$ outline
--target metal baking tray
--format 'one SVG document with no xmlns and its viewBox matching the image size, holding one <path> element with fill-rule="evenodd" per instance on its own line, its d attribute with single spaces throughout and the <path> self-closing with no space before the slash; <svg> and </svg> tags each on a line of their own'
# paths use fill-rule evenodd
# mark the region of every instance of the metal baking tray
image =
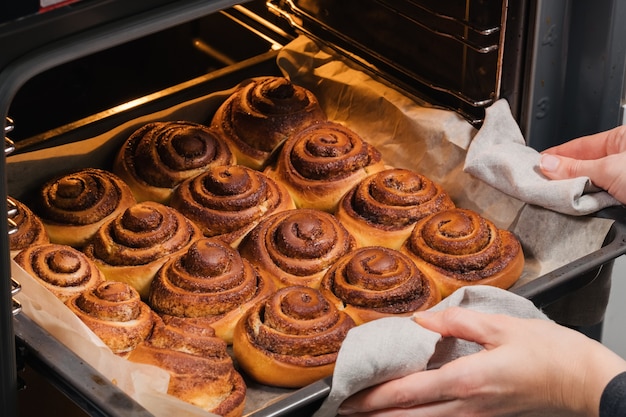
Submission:
<svg viewBox="0 0 626 417">
<path fill-rule="evenodd" d="M 93 415 L 121 415 L 130 409 L 138 415 L 147 415 L 145 410 L 53 338 L 22 314 L 15 317 L 17 338 L 45 374 L 51 376 L 56 386 Z M 231 86 L 246 78 L 280 73 L 275 64 L 275 53 L 267 53 L 196 79 L 193 83 L 170 87 L 157 94 L 145 97 L 138 106 L 127 107 L 121 106 L 89 117 L 76 124 L 65 126 L 41 136 L 41 140 L 23 141 L 21 149 L 26 150 L 71 142 L 91 137 L 109 130 L 123 122 L 185 100 L 223 89 L 225 85 Z M 598 250 L 513 290 L 517 294 L 529 299 L 541 308 L 558 300 L 564 295 L 584 287 L 610 268 L 613 260 L 626 252 L 626 208 L 614 207 L 600 211 L 597 216 L 614 220 L 604 246 Z M 251 411 L 246 415 L 255 417 L 272 416 L 308 415 L 316 409 L 330 391 L 331 381 L 330 377 L 298 390 L 270 389 L 276 398 L 266 405 Z M 265 389 L 250 382 L 251 392 Z"/>
</svg>

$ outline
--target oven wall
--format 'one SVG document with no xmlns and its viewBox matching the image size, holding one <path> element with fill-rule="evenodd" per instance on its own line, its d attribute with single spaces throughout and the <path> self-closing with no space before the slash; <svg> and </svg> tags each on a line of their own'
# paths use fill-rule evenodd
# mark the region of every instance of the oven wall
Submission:
<svg viewBox="0 0 626 417">
<path fill-rule="evenodd" d="M 535 12 L 532 47 L 527 58 L 530 64 L 527 77 L 528 81 L 520 124 L 528 143 L 539 150 L 564 142 L 573 138 L 612 128 L 621 123 L 623 111 L 621 107 L 624 87 L 626 46 L 623 41 L 626 37 L 626 2 L 618 0 L 609 0 L 598 2 L 584 2 L 573 0 L 539 0 L 534 2 Z"/>
</svg>

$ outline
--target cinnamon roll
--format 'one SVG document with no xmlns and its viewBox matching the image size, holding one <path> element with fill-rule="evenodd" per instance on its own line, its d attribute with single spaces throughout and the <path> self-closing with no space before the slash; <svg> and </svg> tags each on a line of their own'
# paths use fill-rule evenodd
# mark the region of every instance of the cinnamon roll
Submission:
<svg viewBox="0 0 626 417">
<path fill-rule="evenodd" d="M 225 342 L 216 336 L 210 327 L 172 317 L 157 323 L 151 336 L 128 355 L 128 361 L 153 365 L 168 371 L 170 375 L 168 394 L 198 407 L 210 413 L 227 417 L 240 417 L 243 413 L 247 388 L 241 375 L 235 369 L 231 357 L 228 355 Z"/>
<path fill-rule="evenodd" d="M 391 316 L 408 316 L 417 311 L 429 308 L 441 300 L 438 288 L 433 280 L 421 272 L 410 258 L 397 250 L 378 246 L 359 248 L 339 259 L 326 273 L 320 284 L 320 293 L 352 317 L 357 325 L 380 318 Z"/>
<path fill-rule="evenodd" d="M 83 250 L 86 255 L 92 259 L 108 280 L 126 282 L 136 289 L 144 300 L 147 299 L 150 283 L 158 270 L 170 256 L 185 252 L 193 242 L 203 236 L 195 224 L 174 209 L 156 202 L 142 202 L 129 207 L 124 213 L 104 223 Z"/>
<path fill-rule="evenodd" d="M 237 158 L 238 163 L 254 169 L 259 169 L 264 166 L 272 152 L 289 136 L 312 123 L 327 119 L 313 92 L 294 84 L 284 77 L 267 76 L 253 79 L 236 90 L 218 109 L 214 115 L 210 124 L 230 144 Z"/>
<path fill-rule="evenodd" d="M 227 143 L 206 126 L 188 121 L 167 121 L 148 123 L 137 130 L 127 139 L 115 158 L 113 169 L 130 187 L 138 202 L 151 201 L 167 204 L 175 187 L 185 180 L 198 175 L 211 166 L 232 165 L 236 160 Z"/>
<path fill-rule="evenodd" d="M 382 246 L 394 249 L 400 249 L 405 240 L 409 237 L 416 222 L 427 215 L 439 211 L 455 207 L 454 203 L 442 187 L 425 176 L 406 169 L 387 169 L 367 177 L 345 194 L 338 205 L 336 216 L 339 220 L 355 237 L 360 246 Z"/>
<path fill-rule="evenodd" d="M 156 314 L 152 311 L 148 305 L 141 301 L 138 292 L 126 283 L 110 281 L 105 281 L 99 285 L 74 296 L 66 301 L 66 305 L 74 313 L 117 355 L 126 356 L 140 343 L 146 339 L 151 333 L 157 318 Z"/>
<path fill-rule="evenodd" d="M 81 252 L 71 246 L 49 243 L 29 247 L 21 251 L 15 256 L 14 261 L 63 302 L 75 295 L 95 287 L 104 281 L 105 277 L 92 261 Z"/>
<path fill-rule="evenodd" d="M 8 219 L 14 223 L 15 229 L 13 233 L 9 233 L 9 245 L 11 259 L 20 251 L 34 245 L 45 244 L 49 243 L 49 237 L 41 219 L 25 204 L 14 198 L 8 197 Z"/>
<path fill-rule="evenodd" d="M 401 250 L 412 258 L 423 272 L 433 278 L 439 287 L 444 298 L 460 287 L 473 284 L 490 285 L 506 289 L 513 285 L 521 275 L 524 265 L 524 258 L 521 246 L 514 234 L 506 230 L 498 229 L 492 222 L 471 210 L 456 208 L 432 214 L 418 221 L 410 237 L 405 243 Z"/>
<path fill-rule="evenodd" d="M 284 187 L 260 172 L 246 167 L 238 166 L 220 166 L 212 167 L 202 174 L 186 181 L 180 185 L 174 193 L 170 205 L 178 210 L 198 225 L 206 237 L 218 237 L 236 248 L 244 236 L 263 218 L 274 213 L 295 208 L 293 201 Z"/>
<path fill-rule="evenodd" d="M 344 312 L 339 310 L 317 290 L 307 287 L 295 286 L 280 289 L 269 298 L 257 304 L 245 314 L 236 327 L 233 348 L 235 358 L 244 372 L 261 384 L 273 386 L 293 388 L 302 387 L 332 374 L 339 349 L 348 331 L 355 326 L 354 320 Z"/>
<path fill-rule="evenodd" d="M 170 259 L 159 271 L 151 284 L 148 301 L 149 305 L 162 316 L 173 316 L 206 321 L 215 329 L 216 335 L 231 344 L 235 325 L 245 311 L 258 301 L 274 292 L 275 288 L 273 281 L 260 276 L 248 261 L 242 258 L 236 250 L 220 240 L 204 238 L 197 241 L 186 252 Z"/>
<path fill-rule="evenodd" d="M 116 175 L 108 171 L 97 169 L 87 168 L 54 178 L 44 184 L 38 193 L 33 209 L 41 217 L 51 242 L 81 248 L 95 233 L 104 222 L 120 214 L 136 202 L 127 184 Z"/>
<path fill-rule="evenodd" d="M 325 272 L 343 255 L 353 250 L 356 246 L 355 240 L 333 215 L 318 210 L 308 209 L 295 209 L 275 214 L 265 219 L 245 237 L 239 247 L 239 252 L 257 268 L 261 275 L 274 279 L 278 288 L 295 285 L 301 285 L 317 288 Z"/>
<path fill-rule="evenodd" d="M 269 176 L 284 184 L 292 196 L 298 208 L 312 208 L 330 212 L 334 212 L 342 196 L 365 177 L 385 168 L 380 152 L 361 138 L 358 134 L 341 124 L 328 121 L 312 125 L 305 129 L 295 133 L 286 141 L 280 153 L 275 167 L 268 167 L 265 171 Z"/>
</svg>

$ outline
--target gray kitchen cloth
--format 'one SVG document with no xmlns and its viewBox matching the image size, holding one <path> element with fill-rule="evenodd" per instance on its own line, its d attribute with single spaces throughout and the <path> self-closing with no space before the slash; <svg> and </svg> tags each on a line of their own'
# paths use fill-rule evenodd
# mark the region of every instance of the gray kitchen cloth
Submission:
<svg viewBox="0 0 626 417">
<path fill-rule="evenodd" d="M 366 388 L 413 373 L 438 367 L 457 358 L 481 351 L 482 347 L 476 343 L 454 338 L 442 338 L 440 334 L 423 328 L 409 317 L 393 317 L 375 320 L 353 328 L 348 334 L 342 345 L 336 363 L 329 395 L 313 417 L 335 417 L 340 404 L 351 395 Z M 490 286 L 477 285 L 460 288 L 429 310 L 438 311 L 453 306 L 458 306 L 486 313 L 503 314 L 523 318 L 549 319 L 528 300 L 505 290 Z"/>
<path fill-rule="evenodd" d="M 539 206 L 568 215 L 587 215 L 603 208 L 621 204 L 606 192 L 594 186 L 588 177 L 582 177 L 564 180 L 550 180 L 541 173 L 539 167 L 540 153 L 527 145 L 519 128 L 511 113 L 508 101 L 501 99 L 486 109 L 485 119 L 469 146 L 465 160 L 464 171 L 485 182 L 498 190 L 527 203 Z"/>
</svg>

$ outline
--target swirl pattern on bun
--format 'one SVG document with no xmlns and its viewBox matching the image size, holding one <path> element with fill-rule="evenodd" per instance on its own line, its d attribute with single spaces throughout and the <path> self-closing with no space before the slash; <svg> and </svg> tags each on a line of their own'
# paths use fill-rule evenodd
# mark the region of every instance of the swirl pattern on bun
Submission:
<svg viewBox="0 0 626 417">
<path fill-rule="evenodd" d="M 157 319 L 155 314 L 148 305 L 141 301 L 138 292 L 126 283 L 110 281 L 105 281 L 95 287 L 74 296 L 66 301 L 68 308 L 80 318 L 116 355 L 125 356 L 150 335 Z"/>
<path fill-rule="evenodd" d="M 92 261 L 77 249 L 67 245 L 49 243 L 29 247 L 19 252 L 14 258 L 15 262 L 59 299 L 64 302 L 75 295 L 95 287 L 105 280 L 104 276 Z"/>
<path fill-rule="evenodd" d="M 244 239 L 238 248 L 241 256 L 248 260 L 258 269 L 260 274 L 275 280 L 278 288 L 295 285 L 300 285 L 318 288 L 323 275 L 339 258 L 356 247 L 355 240 L 333 215 L 318 210 L 308 209 L 294 209 L 272 215 L 260 222 Z"/>
<path fill-rule="evenodd" d="M 326 116 L 312 92 L 290 82 L 287 78 L 268 76 L 253 79 L 237 89 L 217 110 L 210 124 L 226 141 L 230 143 L 239 163 L 254 169 L 260 169 L 267 161 L 272 152 L 287 138 L 297 131 L 320 120 L 326 120 Z"/>
<path fill-rule="evenodd" d="M 274 213 L 295 208 L 293 201 L 284 187 L 262 173 L 246 167 L 237 165 L 213 167 L 201 174 L 182 183 L 175 192 L 172 198 L 171 205 L 198 225 L 206 237 L 218 237 L 236 248 L 244 236 L 264 218 Z"/>
<path fill-rule="evenodd" d="M 405 240 L 409 237 L 416 222 L 420 219 L 432 213 L 455 207 L 454 203 L 442 187 L 423 175 L 406 169 L 395 168 L 386 170 L 370 175 L 344 195 L 338 206 L 336 215 L 339 220 L 355 237 L 360 246 L 374 246 L 378 245 L 395 249 L 400 249 Z"/>
<path fill-rule="evenodd" d="M 126 141 L 119 151 L 114 162 L 113 171 L 129 185 L 138 202 L 151 201 L 167 204 L 175 187 L 185 180 L 196 176 L 211 166 L 232 165 L 236 160 L 228 145 L 206 126 L 188 121 L 164 121 L 148 123 L 136 130 Z"/>
<path fill-rule="evenodd" d="M 33 209 L 40 217 L 52 242 L 82 248 L 104 222 L 120 214 L 136 202 L 128 185 L 121 179 L 111 172 L 99 169 L 87 168 L 57 177 L 50 180 L 43 185 L 38 193 Z"/>
<path fill-rule="evenodd" d="M 438 288 L 432 279 L 423 274 L 409 257 L 396 250 L 383 247 L 370 246 L 358 248 L 340 259 L 327 271 L 320 285 L 320 291 L 328 299 L 352 317 L 357 325 L 380 318 L 391 316 L 407 316 L 416 311 L 423 310 L 431 307 L 441 300 Z"/>
<path fill-rule="evenodd" d="M 278 290 L 269 298 L 259 303 L 249 310 L 237 324 L 233 346 L 235 358 L 246 373 L 259 383 L 274 386 L 296 388 L 309 384 L 332 374 L 338 351 L 348 331 L 356 325 L 346 313 L 339 310 L 316 290 L 308 287 L 294 286 Z"/>
<path fill-rule="evenodd" d="M 298 208 L 311 208 L 330 212 L 334 212 L 342 196 L 360 181 L 369 175 L 385 169 L 380 152 L 361 138 L 358 134 L 342 124 L 327 121 L 314 124 L 305 129 L 295 133 L 285 143 L 280 153 L 275 167 L 268 167 L 265 172 L 286 186 L 293 198 Z"/>
<path fill-rule="evenodd" d="M 410 256 L 422 271 L 435 280 L 444 298 L 462 286 L 475 284 L 490 285 L 506 289 L 512 286 L 521 275 L 524 265 L 524 257 L 521 246 L 514 234 L 506 230 L 498 229 L 492 222 L 471 210 L 456 208 L 435 213 L 418 221 L 410 237 L 405 243 L 401 250 Z"/>
<path fill-rule="evenodd" d="M 204 320 L 214 328 L 217 336 L 223 339 L 228 343 L 232 343 L 233 333 L 235 325 L 245 311 L 258 301 L 270 295 L 275 289 L 273 281 L 260 276 L 248 261 L 242 258 L 236 250 L 220 240 L 207 238 L 196 241 L 185 253 L 172 258 L 160 269 L 151 284 L 148 303 L 158 314 Z"/>
<path fill-rule="evenodd" d="M 7 200 L 9 207 L 9 212 L 8 219 L 13 222 L 16 228 L 15 233 L 9 233 L 9 246 L 12 259 L 19 251 L 35 245 L 50 243 L 48 234 L 41 219 L 26 205 L 20 201 L 10 197 Z"/>
<path fill-rule="evenodd" d="M 125 212 L 103 224 L 83 251 L 90 257 L 109 280 L 126 282 L 135 288 L 144 300 L 147 298 L 150 284 L 159 268 L 167 261 L 168 257 L 185 252 L 193 242 L 202 237 L 200 230 L 188 219 L 173 208 L 154 202 L 142 202 L 129 207 Z"/>
</svg>

